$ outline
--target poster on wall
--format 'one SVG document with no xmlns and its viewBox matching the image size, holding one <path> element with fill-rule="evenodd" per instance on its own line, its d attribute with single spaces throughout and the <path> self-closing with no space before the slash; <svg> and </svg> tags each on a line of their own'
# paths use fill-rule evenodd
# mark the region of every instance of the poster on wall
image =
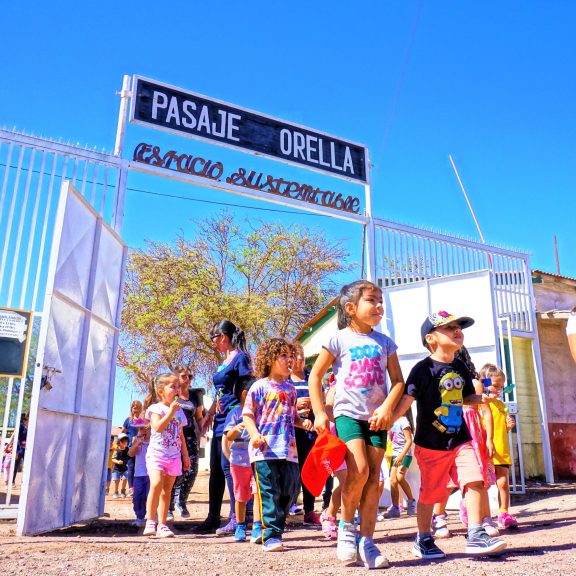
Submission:
<svg viewBox="0 0 576 576">
<path fill-rule="evenodd" d="M 8 308 L 0 308 L 0 377 L 9 377 L 22 378 L 25 372 L 26 354 L 31 331 L 32 321 L 32 312 L 19 310 Z"/>
</svg>

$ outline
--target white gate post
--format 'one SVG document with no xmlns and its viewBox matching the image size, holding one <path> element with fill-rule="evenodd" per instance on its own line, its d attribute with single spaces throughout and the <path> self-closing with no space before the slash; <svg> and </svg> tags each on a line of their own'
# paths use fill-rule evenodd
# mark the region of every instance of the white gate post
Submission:
<svg viewBox="0 0 576 576">
<path fill-rule="evenodd" d="M 376 275 L 376 245 L 375 224 L 372 215 L 371 177 L 371 166 L 368 149 L 366 147 L 366 172 L 367 182 L 364 186 L 365 192 L 365 214 L 368 219 L 366 226 L 365 246 L 366 262 L 366 278 L 375 283 L 377 282 Z"/>
</svg>

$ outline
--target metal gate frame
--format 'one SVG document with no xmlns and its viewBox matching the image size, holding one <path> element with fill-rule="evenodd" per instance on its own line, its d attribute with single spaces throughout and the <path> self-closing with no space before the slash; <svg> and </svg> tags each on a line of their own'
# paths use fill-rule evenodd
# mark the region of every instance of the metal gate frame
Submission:
<svg viewBox="0 0 576 576">
<path fill-rule="evenodd" d="M 58 191 L 65 180 L 69 180 L 118 234 L 122 225 L 127 168 L 127 162 L 110 154 L 4 129 L 0 129 L 0 283 L 0 301 L 3 306 L 32 311 L 37 322 L 42 318 L 49 259 L 52 247 L 52 231 L 56 217 L 59 198 Z M 1 446 L 8 440 L 9 425 L 14 428 L 14 442 L 18 441 L 18 435 L 28 376 L 25 372 L 21 379 L 9 378 L 6 382 L 6 404 L 0 408 L 4 410 L 2 421 Z M 18 504 L 12 504 L 12 488 L 9 484 L 5 500 L 0 502 L 0 518 L 15 519 L 18 513 Z M 32 342 L 26 354 L 33 357 L 38 352 Z M 12 397 L 19 386 L 18 398 Z M 29 429 L 36 424 L 30 418 Z M 26 469 L 28 459 L 26 456 L 24 463 Z M 17 410 L 10 410 L 14 404 Z"/>
</svg>

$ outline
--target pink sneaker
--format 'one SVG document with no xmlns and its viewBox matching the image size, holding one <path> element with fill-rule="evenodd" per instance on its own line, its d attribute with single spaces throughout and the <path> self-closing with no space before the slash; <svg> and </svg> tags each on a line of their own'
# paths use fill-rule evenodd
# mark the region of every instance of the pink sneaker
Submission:
<svg viewBox="0 0 576 576">
<path fill-rule="evenodd" d="M 329 516 L 325 511 L 321 514 L 320 518 L 322 525 L 322 530 L 326 538 L 336 540 L 338 534 L 338 530 L 335 517 Z"/>
<path fill-rule="evenodd" d="M 317 513 L 313 510 L 309 512 L 304 514 L 303 523 L 304 526 L 321 526 L 321 520 Z"/>
<path fill-rule="evenodd" d="M 507 512 L 499 514 L 497 521 L 498 529 L 518 528 L 518 523 L 515 517 Z"/>
<path fill-rule="evenodd" d="M 468 526 L 468 517 L 466 505 L 465 500 L 463 497 L 460 503 L 459 514 L 459 516 L 461 521 L 464 526 Z"/>
</svg>

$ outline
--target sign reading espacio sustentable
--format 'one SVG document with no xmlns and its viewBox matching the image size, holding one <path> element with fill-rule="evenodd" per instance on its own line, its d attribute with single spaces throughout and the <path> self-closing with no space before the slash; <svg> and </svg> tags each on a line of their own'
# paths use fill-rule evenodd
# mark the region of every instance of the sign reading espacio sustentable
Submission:
<svg viewBox="0 0 576 576">
<path fill-rule="evenodd" d="M 130 117 L 131 122 L 147 125 L 192 137 L 317 170 L 352 181 L 367 182 L 367 154 L 364 146 L 344 140 L 252 111 L 139 76 L 134 76 L 132 101 Z"/>
</svg>

